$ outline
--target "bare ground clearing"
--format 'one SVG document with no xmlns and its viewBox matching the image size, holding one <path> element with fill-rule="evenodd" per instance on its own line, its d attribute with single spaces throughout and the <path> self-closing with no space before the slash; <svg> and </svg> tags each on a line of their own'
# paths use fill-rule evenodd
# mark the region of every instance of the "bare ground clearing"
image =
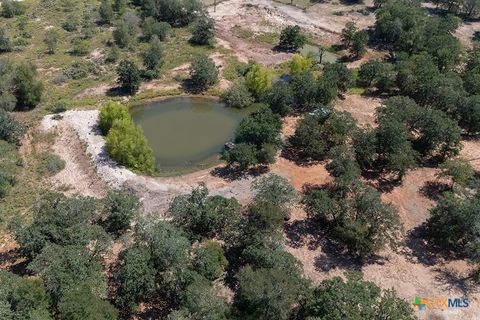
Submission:
<svg viewBox="0 0 480 320">
<path fill-rule="evenodd" d="M 372 0 L 365 1 L 365 4 L 348 6 L 341 5 L 333 1 L 318 3 L 304 10 L 296 7 L 268 0 L 229 0 L 218 4 L 215 12 L 209 7 L 210 15 L 215 19 L 217 27 L 216 35 L 219 44 L 234 51 L 238 58 L 242 61 L 253 59 L 270 66 L 276 65 L 288 59 L 292 55 L 271 50 L 275 46 L 256 40 L 255 35 L 267 33 L 279 33 L 286 25 L 298 24 L 322 45 L 328 46 L 340 42 L 340 32 L 348 21 L 355 21 L 360 28 L 366 28 L 373 25 L 375 21 L 374 14 L 365 15 L 356 11 L 372 5 Z M 242 26 L 252 33 L 240 37 L 234 31 L 237 26 Z"/>
</svg>

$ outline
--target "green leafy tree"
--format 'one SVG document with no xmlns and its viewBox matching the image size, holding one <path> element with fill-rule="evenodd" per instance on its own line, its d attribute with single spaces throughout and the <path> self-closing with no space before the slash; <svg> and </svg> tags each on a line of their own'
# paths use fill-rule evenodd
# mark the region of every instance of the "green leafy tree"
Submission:
<svg viewBox="0 0 480 320">
<path fill-rule="evenodd" d="M 302 54 L 295 54 L 292 58 L 289 64 L 290 72 L 293 75 L 298 74 L 309 71 L 312 67 L 312 61 L 311 57 L 300 55 Z"/>
<path fill-rule="evenodd" d="M 6 1 L 2 1 L 2 8 L 1 13 L 3 17 L 8 18 L 12 18 L 15 16 L 22 15 L 26 12 L 26 8 L 25 4 L 17 1 L 11 0 L 4 0 Z"/>
<path fill-rule="evenodd" d="M 408 138 L 409 134 L 406 127 L 403 124 L 396 121 L 389 121 L 385 120 L 380 122 L 380 124 L 376 131 L 377 149 L 380 161 L 383 161 L 386 169 L 398 173 L 400 181 L 408 170 L 414 168 L 416 164 L 416 155 Z"/>
<path fill-rule="evenodd" d="M 177 228 L 171 223 L 164 221 L 153 221 L 146 219 L 137 224 L 136 229 L 138 238 L 149 246 L 154 266 L 157 271 L 162 272 L 169 270 L 171 271 L 177 268 L 183 268 L 189 265 L 190 261 L 189 253 L 190 247 L 190 242 L 183 231 Z"/>
<path fill-rule="evenodd" d="M 354 256 L 365 257 L 375 253 L 387 246 L 394 247 L 400 235 L 401 227 L 400 219 L 398 214 L 391 205 L 382 203 L 380 195 L 375 189 L 368 187 L 357 181 L 351 181 L 349 185 L 342 185 L 343 181 L 336 178 L 333 189 L 327 190 L 314 190 L 307 194 L 304 200 L 307 213 L 311 218 L 318 219 L 320 225 L 326 226 L 332 236 L 342 243 Z"/>
<path fill-rule="evenodd" d="M 93 294 L 90 288 L 84 286 L 82 287 L 73 289 L 65 294 L 60 301 L 58 305 L 59 313 L 62 319 L 67 320 L 114 320 L 118 318 L 118 311 L 109 302 L 98 297 Z"/>
<path fill-rule="evenodd" d="M 164 53 L 162 45 L 159 39 L 155 35 L 151 38 L 148 49 L 144 52 L 143 57 L 143 61 L 145 66 L 147 70 L 147 75 L 152 78 L 158 78 L 160 74 L 160 70 L 164 63 Z"/>
<path fill-rule="evenodd" d="M 161 21 L 167 22 L 174 26 L 185 26 L 194 21 L 198 14 L 202 12 L 203 4 L 197 0 L 159 0 L 155 1 L 147 0 L 141 2 L 142 10 L 146 16 L 152 16 Z"/>
<path fill-rule="evenodd" d="M 297 197 L 296 191 L 286 178 L 284 178 L 275 174 L 270 174 L 254 182 L 251 188 L 255 191 L 255 195 L 252 201 L 257 205 L 263 203 L 267 203 L 276 206 L 283 214 L 285 218 L 289 218 L 290 210 L 294 203 Z"/>
<path fill-rule="evenodd" d="M 15 73 L 13 81 L 14 82 L 15 90 L 14 94 L 17 100 L 17 109 L 32 109 L 40 103 L 42 96 L 44 87 L 42 83 L 36 79 L 37 77 L 37 72 L 36 68 L 33 64 L 26 62 L 22 62 L 16 66 Z"/>
<path fill-rule="evenodd" d="M 7 320 L 24 319 L 28 319 L 49 320 L 53 319 L 49 310 L 51 302 L 51 298 L 42 283 L 40 279 L 33 279 L 18 276 L 4 270 L 0 270 L 0 282 L 2 285 L 0 289 L 0 317 Z"/>
<path fill-rule="evenodd" d="M 114 14 L 112 5 L 111 0 L 102 0 L 100 4 L 99 10 L 99 14 L 102 22 L 106 24 L 110 24 L 112 22 L 114 18 Z"/>
<path fill-rule="evenodd" d="M 175 312 L 169 316 L 168 320 L 193 319 L 201 319 L 222 320 L 231 319 L 231 313 L 230 308 L 225 298 L 217 294 L 216 290 L 209 285 L 207 281 L 202 281 L 196 280 L 186 288 L 181 301 L 181 306 L 180 310 Z"/>
<path fill-rule="evenodd" d="M 4 140 L 10 143 L 19 144 L 22 137 L 26 131 L 25 127 L 19 122 L 11 115 L 7 112 L 0 108 L 0 139 Z"/>
<path fill-rule="evenodd" d="M 228 165 L 232 166 L 233 165 L 238 166 L 238 169 L 243 171 L 247 169 L 251 166 L 256 165 L 258 162 L 256 155 L 256 146 L 252 144 L 248 143 L 237 143 L 233 149 L 229 150 L 225 150 L 222 154 L 222 159 L 226 161 Z"/>
<path fill-rule="evenodd" d="M 361 57 L 366 53 L 367 49 L 368 40 L 369 40 L 368 34 L 366 30 L 362 30 L 355 33 L 352 39 L 352 47 L 351 49 L 353 53 L 356 57 Z"/>
<path fill-rule="evenodd" d="M 131 119 L 122 119 L 120 120 L 115 120 L 107 136 L 106 149 L 113 160 L 114 160 L 132 169 L 149 174 L 155 170 L 155 160 L 152 149 L 149 145 L 147 140 L 141 128 L 133 123 Z"/>
<path fill-rule="evenodd" d="M 290 141 L 292 146 L 306 159 L 318 160 L 323 159 L 332 147 L 345 144 L 352 134 L 356 126 L 356 122 L 348 113 L 342 112 L 332 112 L 326 108 L 318 109 L 316 113 L 304 117 L 298 124 L 295 132 Z"/>
<path fill-rule="evenodd" d="M 126 10 L 127 6 L 127 0 L 114 0 L 112 6 L 113 10 L 117 13 L 121 15 L 123 15 Z"/>
<path fill-rule="evenodd" d="M 104 213 L 106 216 L 105 222 L 107 226 L 107 230 L 118 235 L 121 234 L 130 227 L 131 222 L 138 213 L 139 207 L 140 206 L 138 197 L 132 194 L 119 191 L 111 191 L 104 200 Z"/>
<path fill-rule="evenodd" d="M 194 25 L 193 24 L 192 37 L 190 38 L 190 42 L 200 45 L 204 45 L 211 44 L 214 37 L 215 25 L 214 20 L 208 16 L 204 15 L 196 19 Z"/>
<path fill-rule="evenodd" d="M 296 103 L 299 108 L 303 108 L 310 107 L 316 103 L 318 98 L 318 87 L 316 79 L 311 72 L 305 72 L 293 76 L 290 85 L 294 94 L 295 99 Z M 336 87 L 335 92 L 336 94 Z"/>
<path fill-rule="evenodd" d="M 341 39 L 345 47 L 349 47 L 353 41 L 354 39 L 354 35 L 358 32 L 358 28 L 355 22 L 354 21 L 350 21 L 345 24 L 345 26 L 341 32 Z"/>
<path fill-rule="evenodd" d="M 115 280 L 119 283 L 119 287 L 116 297 L 116 302 L 120 307 L 125 308 L 130 312 L 134 312 L 136 309 L 139 302 L 152 296 L 155 291 L 155 280 L 156 272 L 153 265 L 150 251 L 146 248 L 135 246 L 122 252 L 121 257 L 122 262 L 121 266 L 114 275 Z"/>
<path fill-rule="evenodd" d="M 476 133 L 480 132 L 480 95 L 476 95 L 474 96 L 468 97 L 464 104 L 460 105 L 458 112 L 460 120 L 459 121 L 459 125 L 464 129 L 470 134 Z"/>
<path fill-rule="evenodd" d="M 91 198 L 78 197 L 68 198 L 63 195 L 55 193 L 49 193 L 36 203 L 34 207 L 32 223 L 26 226 L 25 222 L 12 225 L 13 232 L 16 240 L 20 245 L 22 255 L 31 259 L 35 257 L 50 243 L 63 246 L 74 246 L 85 247 L 89 245 L 93 253 L 104 252 L 108 247 L 110 240 L 108 236 L 100 226 L 92 224 L 97 218 L 97 205 L 95 200 Z"/>
<path fill-rule="evenodd" d="M 215 62 L 206 55 L 198 55 L 193 58 L 190 71 L 191 83 L 195 90 L 200 92 L 204 91 L 214 84 L 218 81 L 218 70 L 215 64 Z"/>
<path fill-rule="evenodd" d="M 157 36 L 160 41 L 165 41 L 167 35 L 171 28 L 170 24 L 166 22 L 157 21 L 152 17 L 146 17 L 142 25 L 143 37 L 145 40 L 149 41 L 151 40 L 153 36 Z"/>
<path fill-rule="evenodd" d="M 92 258 L 84 247 L 72 246 L 61 246 L 52 244 L 45 247 L 42 251 L 28 266 L 29 270 L 33 271 L 41 277 L 46 287 L 52 295 L 54 302 L 58 302 L 69 292 L 83 286 L 89 288 L 94 296 L 100 298 L 106 296 L 106 289 L 105 280 L 101 270 L 101 265 L 96 259 Z"/>
<path fill-rule="evenodd" d="M 341 145 L 335 147 L 330 150 L 329 156 L 332 160 L 326 167 L 329 172 L 336 178 L 336 184 L 343 186 L 347 186 L 356 180 L 360 178 L 361 172 L 359 165 L 356 161 L 354 152 L 350 148 L 345 145 Z"/>
<path fill-rule="evenodd" d="M 450 177 L 455 185 L 465 186 L 474 176 L 475 172 L 470 163 L 466 160 L 462 158 L 458 158 L 456 159 L 450 159 L 446 161 L 439 166 L 442 171 L 437 175 L 440 177 Z"/>
<path fill-rule="evenodd" d="M 251 114 L 246 118 L 242 120 L 237 129 L 235 135 L 235 143 L 249 143 L 253 144 L 259 148 L 265 144 L 280 145 L 280 135 L 282 127 L 282 122 L 280 117 L 272 112 L 271 109 L 265 107 Z"/>
<path fill-rule="evenodd" d="M 99 120 L 99 126 L 101 131 L 103 135 L 107 135 L 109 131 L 112 127 L 115 120 L 130 120 L 131 118 L 127 107 L 117 102 L 105 102 L 100 109 Z"/>
<path fill-rule="evenodd" d="M 130 94 L 135 94 L 139 90 L 141 82 L 140 72 L 138 68 L 134 62 L 130 60 L 122 60 L 117 68 L 118 81 L 117 81 L 121 86 L 124 91 Z"/>
<path fill-rule="evenodd" d="M 254 99 L 246 86 L 243 82 L 236 82 L 230 87 L 222 94 L 222 98 L 226 104 L 230 107 L 242 109 L 250 106 L 254 103 Z"/>
<path fill-rule="evenodd" d="M 318 287 L 314 288 L 312 296 L 308 300 L 305 307 L 305 316 L 315 318 L 330 320 L 353 319 L 387 319 L 414 320 L 415 316 L 413 311 L 408 302 L 398 297 L 394 290 L 387 290 L 382 293 L 381 289 L 373 283 L 363 280 L 361 273 L 354 272 L 346 273 L 346 281 L 339 277 L 334 278 L 322 281 Z"/>
<path fill-rule="evenodd" d="M 300 26 L 294 25 L 296 26 L 288 26 L 284 28 L 281 32 L 280 36 L 280 40 L 278 46 L 280 48 L 287 51 L 296 51 L 304 46 L 306 42 L 306 36 L 302 32 Z"/>
<path fill-rule="evenodd" d="M 237 274 L 238 287 L 235 297 L 235 305 L 244 319 L 255 319 L 259 320 L 276 319 L 288 319 L 294 306 L 300 301 L 305 289 L 305 285 L 303 280 L 299 274 L 292 273 L 288 270 L 280 268 L 261 268 L 254 270 L 249 266 L 241 268 Z"/>
<path fill-rule="evenodd" d="M 373 165 L 377 158 L 377 144 L 378 144 L 377 140 L 376 131 L 370 127 L 365 127 L 367 128 L 357 130 L 352 138 L 352 142 L 355 153 L 355 158 L 361 169 L 370 169 Z"/>
<path fill-rule="evenodd" d="M 446 250 L 463 254 L 476 260 L 480 252 L 478 229 L 479 218 L 478 211 L 480 208 L 480 201 L 478 195 L 474 196 L 468 195 L 463 199 L 452 193 L 446 193 L 439 202 L 436 207 L 432 208 L 430 212 L 431 215 L 426 224 L 428 233 L 431 237 L 431 241 Z"/>
<path fill-rule="evenodd" d="M 206 241 L 197 248 L 195 252 L 195 258 L 194 267 L 197 272 L 202 275 L 207 279 L 211 281 L 220 278 L 223 274 L 228 264 L 228 260 L 224 257 L 224 251 L 220 244 L 214 241 Z"/>
<path fill-rule="evenodd" d="M 277 81 L 273 83 L 271 88 L 267 90 L 265 94 L 264 101 L 270 108 L 274 113 L 278 114 L 283 117 L 288 115 L 293 112 L 294 99 L 294 94 L 289 84 L 283 81 Z"/>
<path fill-rule="evenodd" d="M 202 187 L 193 190 L 191 194 L 187 195 L 178 196 L 174 198 L 168 210 L 173 219 L 175 225 L 183 227 L 194 239 L 203 238 L 210 238 L 216 236 L 222 238 L 223 232 L 227 230 L 232 222 L 239 213 L 240 206 L 234 197 L 229 199 L 219 196 L 209 196 L 208 189 Z"/>
<path fill-rule="evenodd" d="M 259 98 L 271 87 L 272 83 L 272 75 L 271 70 L 255 62 L 250 67 L 248 71 L 245 76 L 245 84 L 255 97 Z"/>
<path fill-rule="evenodd" d="M 330 81 L 332 85 L 336 86 L 340 91 L 344 92 L 353 85 L 353 78 L 352 71 L 347 68 L 344 64 L 338 63 L 329 63 L 324 66 L 322 77 L 328 81 Z"/>
<path fill-rule="evenodd" d="M 361 65 L 359 71 L 359 78 L 362 84 L 366 86 L 366 87 L 370 87 L 374 83 L 377 78 L 377 77 L 380 72 L 382 64 L 383 63 L 378 60 L 370 60 Z"/>
</svg>

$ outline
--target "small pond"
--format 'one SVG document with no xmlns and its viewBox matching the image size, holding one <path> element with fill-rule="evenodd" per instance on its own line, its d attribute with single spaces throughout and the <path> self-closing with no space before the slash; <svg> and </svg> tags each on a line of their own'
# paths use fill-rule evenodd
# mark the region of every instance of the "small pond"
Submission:
<svg viewBox="0 0 480 320">
<path fill-rule="evenodd" d="M 158 170 L 164 174 L 171 174 L 188 172 L 207 167 L 217 162 L 225 142 L 232 140 L 235 130 L 240 122 L 251 110 L 241 110 L 226 108 L 224 104 L 216 100 L 197 97 L 178 97 L 159 101 L 149 102 L 141 106 L 134 107 L 131 111 L 134 122 L 142 127 L 150 145 L 154 151 Z"/>
<path fill-rule="evenodd" d="M 321 52 L 320 47 L 311 45 L 309 44 L 305 44 L 300 51 L 303 55 L 306 55 L 311 54 L 313 57 L 314 61 L 319 62 Z M 323 64 L 328 63 L 336 63 L 339 57 L 334 53 L 326 50 L 323 50 L 321 63 Z"/>
</svg>

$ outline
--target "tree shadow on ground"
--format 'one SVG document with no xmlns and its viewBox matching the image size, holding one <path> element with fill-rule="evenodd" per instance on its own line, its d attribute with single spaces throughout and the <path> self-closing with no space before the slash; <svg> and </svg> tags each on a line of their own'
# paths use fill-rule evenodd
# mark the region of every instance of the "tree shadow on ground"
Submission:
<svg viewBox="0 0 480 320">
<path fill-rule="evenodd" d="M 113 88 L 109 88 L 106 92 L 106 96 L 109 97 L 126 97 L 130 95 L 126 92 L 126 91 L 121 88 L 123 87 L 111 87 Z"/>
<path fill-rule="evenodd" d="M 33 274 L 27 267 L 30 261 L 21 257 L 18 249 L 14 249 L 6 252 L 0 252 L 0 269 L 4 269 L 9 271 L 17 275 L 24 276 L 32 276 Z"/>
<path fill-rule="evenodd" d="M 336 268 L 341 268 L 360 271 L 363 265 L 370 264 L 385 264 L 385 258 L 377 255 L 373 255 L 366 258 L 361 258 L 354 255 L 346 249 L 344 245 L 333 239 L 329 236 L 330 230 L 317 219 L 306 218 L 305 220 L 296 220 L 289 223 L 285 224 L 284 229 L 286 236 L 286 244 L 291 247 L 296 249 L 304 247 L 311 251 L 317 251 L 321 248 L 321 254 L 314 258 L 314 266 L 316 271 L 323 272 L 327 272 Z"/>
<path fill-rule="evenodd" d="M 297 149 L 292 146 L 288 144 L 281 150 L 280 156 L 283 158 L 293 162 L 298 166 L 305 167 L 307 167 L 319 164 L 325 162 L 325 160 L 315 160 L 307 158 L 303 155 Z"/>
<path fill-rule="evenodd" d="M 250 168 L 246 170 L 241 170 L 238 168 L 226 165 L 222 167 L 217 167 L 210 171 L 210 175 L 221 178 L 228 182 L 232 182 L 238 180 L 247 179 L 253 177 L 257 177 L 266 173 L 270 170 L 268 166 L 258 166 Z"/>
<path fill-rule="evenodd" d="M 366 179 L 368 185 L 376 189 L 382 193 L 388 193 L 393 191 L 393 189 L 402 185 L 402 181 L 397 176 L 386 174 L 384 172 L 376 170 L 366 170 L 362 172 L 362 177 Z"/>
<path fill-rule="evenodd" d="M 478 292 L 478 284 L 473 281 L 471 276 L 465 276 L 453 270 L 437 268 L 433 270 L 438 274 L 435 276 L 435 280 L 445 287 L 448 291 L 455 290 L 462 292 L 462 294 L 466 296 L 468 294 L 474 292 Z"/>
<path fill-rule="evenodd" d="M 441 197 L 444 192 L 451 190 L 451 186 L 449 184 L 439 181 L 427 181 L 419 190 L 420 194 L 431 200 L 438 201 Z"/>
</svg>

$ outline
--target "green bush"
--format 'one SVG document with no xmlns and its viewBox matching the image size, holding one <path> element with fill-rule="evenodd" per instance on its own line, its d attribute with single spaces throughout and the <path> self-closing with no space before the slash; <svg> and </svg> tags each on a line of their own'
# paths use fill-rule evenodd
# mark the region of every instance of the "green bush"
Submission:
<svg viewBox="0 0 480 320">
<path fill-rule="evenodd" d="M 228 107 L 238 108 L 242 109 L 250 106 L 255 102 L 247 87 L 241 82 L 237 82 L 229 88 L 222 94 L 222 98 Z"/>
<path fill-rule="evenodd" d="M 108 194 L 108 196 L 104 199 L 105 203 L 104 211 L 106 216 L 106 221 L 107 230 L 118 235 L 121 234 L 130 227 L 131 220 L 133 219 L 138 212 L 139 206 L 139 199 L 134 195 L 127 193 L 119 191 L 113 191 Z"/>
<path fill-rule="evenodd" d="M 7 112 L 0 108 L 0 138 L 10 143 L 19 144 L 21 137 L 25 134 L 26 130 L 16 119 Z"/>
<path fill-rule="evenodd" d="M 307 40 L 305 35 L 301 31 L 300 26 L 294 25 L 296 26 L 288 26 L 281 31 L 280 40 L 278 45 L 281 49 L 289 51 L 295 51 L 301 48 L 305 45 Z"/>
<path fill-rule="evenodd" d="M 222 276 L 227 265 L 228 265 L 228 261 L 224 255 L 224 251 L 220 244 L 214 241 L 207 241 L 199 247 L 196 251 L 196 256 L 194 266 L 195 266 L 195 270 L 206 278 L 212 281 Z"/>
<path fill-rule="evenodd" d="M 1 15 L 6 18 L 11 18 L 18 15 L 23 15 L 26 11 L 26 7 L 24 3 L 18 1 L 10 0 L 4 0 L 5 1 L 2 1 L 1 9 L 2 7 Z"/>
<path fill-rule="evenodd" d="M 5 196 L 13 185 L 15 184 L 15 178 L 12 176 L 8 174 L 1 169 L 0 170 L 0 198 L 6 197 Z"/>
<path fill-rule="evenodd" d="M 190 73 L 192 85 L 196 91 L 204 91 L 214 84 L 218 81 L 218 71 L 214 61 L 206 55 L 197 55 L 192 61 Z"/>
<path fill-rule="evenodd" d="M 155 169 L 155 160 L 153 152 L 146 139 L 141 128 L 133 123 L 131 119 L 120 119 L 114 120 L 113 124 L 107 136 L 106 148 L 112 159 L 136 171 L 147 173 L 152 173 Z"/>
<path fill-rule="evenodd" d="M 100 110 L 99 117 L 99 126 L 101 131 L 103 135 L 107 135 L 113 124 L 115 120 L 131 120 L 131 117 L 127 107 L 117 102 L 108 102 L 103 104 Z"/>
<path fill-rule="evenodd" d="M 88 54 L 90 50 L 90 43 L 87 41 L 78 39 L 73 42 L 73 46 L 72 53 L 75 55 L 82 56 Z"/>
<path fill-rule="evenodd" d="M 48 176 L 54 175 L 59 172 L 65 168 L 65 161 L 57 155 L 52 153 L 47 152 L 40 155 L 37 170 L 40 174 L 45 175 L 50 175 Z"/>
</svg>

